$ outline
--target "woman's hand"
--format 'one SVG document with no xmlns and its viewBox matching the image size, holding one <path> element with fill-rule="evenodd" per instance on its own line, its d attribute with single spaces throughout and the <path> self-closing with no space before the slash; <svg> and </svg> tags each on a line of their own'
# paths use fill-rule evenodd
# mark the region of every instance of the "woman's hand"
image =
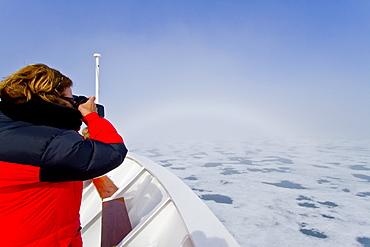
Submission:
<svg viewBox="0 0 370 247">
<path fill-rule="evenodd" d="M 97 108 L 95 102 L 94 104 L 95 98 L 94 96 L 90 97 L 89 97 L 87 102 L 84 103 L 79 105 L 78 109 L 81 113 L 83 117 L 93 112 L 97 112 Z"/>
</svg>

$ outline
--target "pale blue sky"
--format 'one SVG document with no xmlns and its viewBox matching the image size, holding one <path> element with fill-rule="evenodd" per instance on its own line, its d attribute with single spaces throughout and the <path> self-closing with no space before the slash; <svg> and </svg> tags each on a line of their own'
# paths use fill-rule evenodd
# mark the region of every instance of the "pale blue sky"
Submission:
<svg viewBox="0 0 370 247">
<path fill-rule="evenodd" d="M 306 136 L 370 137 L 370 98 L 370 1 L 256 1 L 215 1 L 112 1 L 0 0 L 0 37 L 0 76 L 5 77 L 26 64 L 45 63 L 70 77 L 75 82 L 74 93 L 89 95 L 94 94 L 94 52 L 101 52 L 101 103 L 106 106 L 107 115 L 128 141 L 163 136 L 173 138 L 222 136 L 234 136 L 248 138 L 251 134 Z"/>
</svg>

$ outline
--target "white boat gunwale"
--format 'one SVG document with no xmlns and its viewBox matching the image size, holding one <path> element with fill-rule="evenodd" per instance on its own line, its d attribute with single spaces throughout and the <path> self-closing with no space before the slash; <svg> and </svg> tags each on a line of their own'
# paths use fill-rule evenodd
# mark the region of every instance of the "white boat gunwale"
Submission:
<svg viewBox="0 0 370 247">
<path fill-rule="evenodd" d="M 157 215 L 169 205 L 173 205 L 180 217 L 188 233 L 186 237 L 182 240 L 181 246 L 236 246 L 240 246 L 224 226 L 198 196 L 179 178 L 162 166 L 147 158 L 137 154 L 129 153 L 125 160 L 134 162 L 143 167 L 130 181 L 126 182 L 124 187 L 120 188 L 116 193 L 109 198 L 104 199 L 104 201 L 111 200 L 122 196 L 144 173 L 148 172 L 160 185 L 167 194 L 168 198 L 162 198 L 161 202 L 152 210 L 151 214 L 136 226 L 117 246 L 131 246 L 130 244 L 145 228 L 149 223 L 155 219 Z M 96 221 L 102 212 L 97 212 L 88 219 Z M 93 223 L 89 221 L 83 228 L 89 228 Z M 110 173 L 114 173 L 113 169 Z M 91 184 L 86 189 L 90 188 Z"/>
</svg>

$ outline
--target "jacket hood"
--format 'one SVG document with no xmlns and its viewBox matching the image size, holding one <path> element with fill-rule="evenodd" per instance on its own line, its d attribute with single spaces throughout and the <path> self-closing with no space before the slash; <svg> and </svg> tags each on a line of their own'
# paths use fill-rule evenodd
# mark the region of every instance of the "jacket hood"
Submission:
<svg viewBox="0 0 370 247">
<path fill-rule="evenodd" d="M 71 107 L 66 106 L 54 103 L 44 101 L 40 99 L 33 99 L 25 103 L 21 104 L 15 104 L 3 99 L 0 103 L 0 111 L 10 118 L 15 121 L 22 121 L 30 123 L 36 125 L 42 125 L 59 128 L 73 130 L 79 130 L 82 123 L 82 115 L 78 110 Z"/>
</svg>

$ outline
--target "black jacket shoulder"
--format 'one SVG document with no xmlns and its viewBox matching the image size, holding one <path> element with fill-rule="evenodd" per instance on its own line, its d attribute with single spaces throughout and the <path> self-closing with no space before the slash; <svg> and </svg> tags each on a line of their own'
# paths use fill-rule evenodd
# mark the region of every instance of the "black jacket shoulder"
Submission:
<svg viewBox="0 0 370 247">
<path fill-rule="evenodd" d="M 75 131 L 55 128 L 46 126 L 37 126 L 27 123 L 19 121 L 13 121 L 0 112 L 0 161 L 9 162 L 40 167 L 40 180 L 53 182 L 62 181 L 80 181 L 90 179 L 104 174 L 120 165 L 123 161 L 127 153 L 127 149 L 123 143 L 115 143 L 109 144 L 90 139 L 84 140 L 82 136 Z"/>
</svg>

